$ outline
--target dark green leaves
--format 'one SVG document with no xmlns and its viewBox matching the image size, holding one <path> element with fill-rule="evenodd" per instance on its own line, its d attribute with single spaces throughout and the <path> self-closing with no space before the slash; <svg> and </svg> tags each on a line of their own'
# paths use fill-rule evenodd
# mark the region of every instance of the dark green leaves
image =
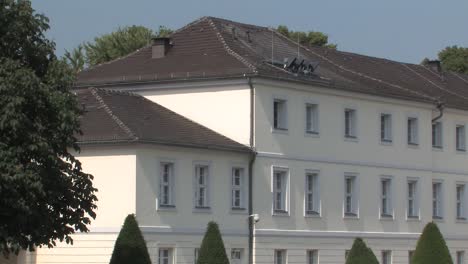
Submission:
<svg viewBox="0 0 468 264">
<path fill-rule="evenodd" d="M 0 42 L 0 251 L 6 254 L 45 245 L 51 247 L 55 245 L 55 240 L 71 242 L 71 236 L 76 230 L 86 232 L 91 219 L 95 217 L 96 190 L 92 184 L 92 176 L 81 171 L 81 163 L 70 153 L 71 149 L 79 150 L 74 135 L 79 133 L 79 119 L 80 113 L 75 96 L 69 91 L 73 81 L 73 74 L 65 63 L 56 59 L 54 55 L 54 44 L 45 38 L 43 33 L 48 27 L 47 20 L 44 16 L 35 14 L 29 1 L 21 1 L 6 0 L 0 2 Z"/>
<path fill-rule="evenodd" d="M 455 46 L 447 47 L 444 50 L 440 51 L 438 55 L 444 69 L 455 72 L 468 74 L 468 48 L 461 47 Z"/>
<path fill-rule="evenodd" d="M 199 258 L 198 256 L 197 264 L 229 264 L 229 260 L 226 254 L 224 245 L 218 226 L 215 222 L 209 222 L 208 225 L 207 230 L 203 239 L 199 253 Z"/>
<path fill-rule="evenodd" d="M 444 239 L 437 226 L 435 223 L 428 223 L 424 229 L 423 232 L 418 241 L 417 246 L 412 258 L 412 264 L 451 264 L 453 263 L 448 249 Z"/>
<path fill-rule="evenodd" d="M 376 257 L 370 248 L 368 248 L 364 241 L 360 238 L 356 238 L 351 249 L 348 254 L 348 255 L 346 259 L 346 264 L 377 264 L 379 263 Z"/>
<path fill-rule="evenodd" d="M 318 46 L 331 48 L 336 49 L 338 45 L 334 44 L 328 43 L 328 35 L 321 32 L 315 31 L 310 31 L 306 32 L 302 31 L 295 31 L 289 30 L 287 26 L 283 25 L 279 25 L 277 29 L 278 32 L 295 42 L 299 43 L 306 46 Z"/>
<path fill-rule="evenodd" d="M 126 218 L 123 226 L 116 241 L 111 259 L 110 264 L 151 264 L 151 262 L 147 248 L 146 244 L 139 228 L 136 220 L 134 215 L 130 213 Z"/>
</svg>

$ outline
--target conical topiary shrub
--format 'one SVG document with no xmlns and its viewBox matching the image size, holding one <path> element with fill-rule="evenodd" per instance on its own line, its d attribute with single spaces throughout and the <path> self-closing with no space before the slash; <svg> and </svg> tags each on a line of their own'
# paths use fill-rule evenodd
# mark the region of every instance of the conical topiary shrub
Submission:
<svg viewBox="0 0 468 264">
<path fill-rule="evenodd" d="M 123 226 L 116 241 L 111 259 L 109 264 L 151 264 L 151 262 L 147 248 L 146 243 L 138 226 L 138 224 L 135 218 L 135 215 L 131 214 L 126 217 L 126 218 Z"/>
<path fill-rule="evenodd" d="M 350 251 L 346 259 L 346 264 L 379 264 L 379 263 L 376 257 L 370 248 L 367 247 L 364 241 L 360 238 L 356 238 Z"/>
<path fill-rule="evenodd" d="M 445 241 L 436 224 L 432 222 L 426 225 L 417 243 L 417 246 L 412 258 L 412 264 L 453 264 L 448 248 Z"/>
<path fill-rule="evenodd" d="M 215 222 L 208 222 L 207 230 L 204 237 L 200 248 L 198 257 L 197 264 L 229 264 L 229 260 L 226 254 L 226 251 L 224 245 L 218 226 Z"/>
</svg>

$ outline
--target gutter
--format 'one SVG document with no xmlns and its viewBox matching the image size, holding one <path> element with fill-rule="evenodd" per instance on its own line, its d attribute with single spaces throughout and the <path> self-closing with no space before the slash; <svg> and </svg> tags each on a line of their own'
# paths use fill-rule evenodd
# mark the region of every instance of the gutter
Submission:
<svg viewBox="0 0 468 264">
<path fill-rule="evenodd" d="M 255 111 L 254 113 L 255 107 L 255 93 L 251 78 L 252 77 L 248 77 L 248 84 L 250 88 L 250 147 L 252 152 L 250 156 L 249 164 L 248 195 L 249 199 L 248 206 L 248 226 L 249 230 L 248 245 L 248 263 L 253 264 L 253 260 L 254 254 L 253 250 L 254 244 L 254 234 L 255 222 L 253 216 L 253 168 L 254 164 L 257 154 L 255 150 L 255 143 L 254 139 Z"/>
<path fill-rule="evenodd" d="M 237 148 L 223 147 L 224 146 L 206 145 L 184 144 L 180 143 L 151 140 L 129 139 L 124 139 L 122 140 L 106 140 L 88 141 L 79 141 L 76 143 L 80 146 L 93 145 L 107 145 L 130 144 L 143 144 L 158 145 L 169 146 L 201 149 L 236 152 L 247 153 L 252 152 L 248 147 L 242 148 L 241 147 Z"/>
<path fill-rule="evenodd" d="M 442 102 L 438 101 L 436 104 L 436 107 L 439 112 L 439 115 L 436 117 L 432 119 L 432 124 L 433 124 L 437 121 L 443 117 L 444 113 L 444 104 Z"/>
</svg>

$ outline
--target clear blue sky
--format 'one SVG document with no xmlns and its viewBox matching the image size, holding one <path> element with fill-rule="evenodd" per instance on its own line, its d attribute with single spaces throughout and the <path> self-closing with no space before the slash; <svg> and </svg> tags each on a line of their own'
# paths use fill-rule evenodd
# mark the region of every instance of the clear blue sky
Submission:
<svg viewBox="0 0 468 264">
<path fill-rule="evenodd" d="M 161 24 L 176 29 L 202 16 L 216 16 L 241 22 L 267 26 L 287 25 L 290 29 L 301 30 L 313 30 L 325 32 L 330 36 L 330 41 L 338 44 L 338 49 L 367 55 L 387 58 L 400 61 L 418 63 L 425 57 L 435 58 L 438 51 L 449 45 L 456 45 L 468 47 L 468 0 L 294 0 L 168 0 L 162 1 L 154 0 L 32 0 L 34 9 L 49 16 L 51 29 L 47 35 L 57 42 L 57 54 L 62 55 L 65 49 L 71 49 L 81 42 L 91 40 L 98 35 L 111 32 L 119 26 L 140 25 L 155 29 Z"/>
</svg>

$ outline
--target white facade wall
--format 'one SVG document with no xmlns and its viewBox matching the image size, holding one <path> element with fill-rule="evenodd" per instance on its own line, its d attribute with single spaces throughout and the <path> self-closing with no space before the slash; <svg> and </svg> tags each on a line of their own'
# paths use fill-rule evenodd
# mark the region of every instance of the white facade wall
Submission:
<svg viewBox="0 0 468 264">
<path fill-rule="evenodd" d="M 185 86 L 166 86 L 155 89 L 147 89 L 139 91 L 138 93 L 153 101 L 211 129 L 232 139 L 240 143 L 247 145 L 249 144 L 250 118 L 250 89 L 247 84 L 237 83 L 226 83 L 220 82 L 217 86 L 211 86 L 210 84 L 198 85 L 194 88 Z"/>
<path fill-rule="evenodd" d="M 233 166 L 247 169 L 248 154 L 189 148 L 168 147 L 157 145 L 148 146 L 140 145 L 127 145 L 129 146 L 83 147 L 78 159 L 82 162 L 84 171 L 94 175 L 94 186 L 99 189 L 97 217 L 90 226 L 90 233 L 73 235 L 74 245 L 59 243 L 52 249 L 40 248 L 21 263 L 109 263 L 115 241 L 126 216 L 131 213 L 135 214 L 145 238 L 152 262 L 157 264 L 158 248 L 173 248 L 175 263 L 194 263 L 194 249 L 199 248 L 208 222 L 213 220 L 219 223 L 228 254 L 232 248 L 243 249 L 243 264 L 247 264 L 247 242 L 248 238 L 247 211 L 230 211 L 231 170 Z M 210 168 L 209 182 L 211 207 L 210 212 L 196 212 L 193 208 L 193 189 L 194 165 L 199 163 L 208 164 Z M 157 210 L 156 203 L 159 193 L 160 162 L 175 162 L 175 208 L 171 210 Z M 247 185 L 244 193 L 247 195 Z"/>
<path fill-rule="evenodd" d="M 254 81 L 255 93 L 255 147 L 258 152 L 254 170 L 254 213 L 260 214 L 261 221 L 256 224 L 255 251 L 255 263 L 272 263 L 273 249 L 288 249 L 288 263 L 305 263 L 306 249 L 319 249 L 320 263 L 343 263 L 345 250 L 350 248 L 354 236 L 365 237 L 379 259 L 383 250 L 392 250 L 393 263 L 408 263 L 408 251 L 414 249 L 417 238 L 427 222 L 432 221 L 432 180 L 443 180 L 443 219 L 436 221 L 447 240 L 452 253 L 461 250 L 468 251 L 468 233 L 465 221 L 456 220 L 455 209 L 455 187 L 457 183 L 468 182 L 468 168 L 466 164 L 466 154 L 455 150 L 455 124 L 465 124 L 468 120 L 467 112 L 446 108 L 443 118 L 443 150 L 432 149 L 431 120 L 438 114 L 433 105 L 350 93 L 323 88 L 261 80 Z M 216 88 L 208 87 L 200 93 L 195 89 L 180 90 L 176 93 L 169 91 L 170 98 L 158 92 L 144 92 L 143 95 L 179 113 L 197 116 L 196 121 L 212 128 L 214 124 L 228 128 L 237 122 L 198 109 L 198 105 L 188 101 L 181 104 L 178 98 L 189 96 L 195 98 L 207 98 L 210 103 L 213 97 L 204 95 L 211 90 L 215 92 L 226 88 L 222 85 Z M 272 216 L 272 168 L 276 166 L 287 168 L 289 173 L 288 184 L 288 216 Z M 319 171 L 321 215 L 309 217 L 304 214 L 305 170 Z M 344 180 L 345 173 L 354 173 L 357 177 L 359 217 L 355 218 L 343 218 Z M 389 177 L 393 180 L 391 200 L 393 219 L 380 218 L 380 177 Z M 418 179 L 419 219 L 407 219 L 407 179 Z M 305 133 L 305 103 L 319 104 L 319 136 L 310 136 Z M 287 100 L 287 132 L 273 130 L 273 99 Z M 357 114 L 357 140 L 349 140 L 344 138 L 344 111 L 347 107 L 355 109 Z M 380 141 L 380 113 L 392 114 L 392 143 L 383 145 Z M 408 146 L 407 141 L 407 117 L 418 117 L 418 146 Z M 246 112 L 249 108 L 249 98 L 246 92 L 243 97 L 233 98 L 228 107 L 217 105 L 216 113 L 223 113 L 231 108 L 235 98 L 237 110 Z M 239 139 L 240 135 L 231 136 L 237 129 L 228 130 L 230 138 Z M 306 232 L 297 237 L 294 232 Z M 243 126 L 243 133 L 247 132 L 248 126 Z"/>
<path fill-rule="evenodd" d="M 258 152 L 254 167 L 253 212 L 261 216 L 255 227 L 254 263 L 272 263 L 274 249 L 286 249 L 288 263 L 306 263 L 306 250 L 319 250 L 319 263 L 344 263 L 345 250 L 350 250 L 354 237 L 363 237 L 380 260 L 382 250 L 391 250 L 393 263 L 408 264 L 408 252 L 414 249 L 420 232 L 427 222 L 432 221 L 432 180 L 443 181 L 443 219 L 436 221 L 446 239 L 453 258 L 458 250 L 468 252 L 468 222 L 457 220 L 455 214 L 455 185 L 468 181 L 467 154 L 455 150 L 455 125 L 468 123 L 468 113 L 446 108 L 443 118 L 443 150 L 433 150 L 431 143 L 431 119 L 438 114 L 432 105 L 356 94 L 322 88 L 254 79 L 255 94 L 254 137 L 255 148 Z M 106 175 L 101 184 L 97 176 L 95 181 L 99 189 L 108 194 L 109 198 L 103 198 L 100 210 L 101 215 L 112 215 L 105 221 L 98 218 L 93 224 L 95 233 L 75 236 L 76 245 L 73 255 L 56 248 L 50 256 L 41 249 L 37 256 L 40 263 L 46 263 L 56 256 L 80 259 L 76 255 L 89 253 L 88 247 L 98 247 L 95 259 L 104 262 L 110 257 L 114 240 L 126 213 L 136 213 L 146 239 L 152 260 L 156 264 L 157 250 L 161 247 L 175 248 L 174 263 L 193 263 L 194 249 L 199 246 L 207 221 L 214 220 L 219 222 L 228 253 L 232 248 L 243 248 L 243 263 L 247 263 L 248 244 L 247 213 L 230 211 L 230 170 L 233 165 L 247 167 L 249 157 L 231 153 L 169 147 L 140 146 L 132 151 L 119 149 L 82 153 L 84 168 L 95 175 Z M 151 100 L 246 145 L 249 143 L 250 121 L 250 90 L 248 84 L 236 82 L 199 85 L 142 89 L 138 92 Z M 212 181 L 210 186 L 212 209 L 203 213 L 193 209 L 193 167 L 197 161 L 210 165 Z M 176 174 L 176 208 L 172 210 L 157 210 L 159 164 L 162 160 L 174 162 Z M 288 170 L 288 214 L 275 216 L 272 211 L 272 167 L 280 167 Z M 305 170 L 317 171 L 319 176 L 320 216 L 304 215 Z M 358 218 L 343 217 L 344 197 L 344 173 L 354 173 L 357 178 L 357 192 Z M 390 177 L 392 181 L 391 201 L 393 217 L 385 220 L 380 217 L 380 177 Z M 114 177 L 121 178 L 123 174 L 130 175 L 133 180 L 124 183 L 134 187 L 133 200 L 126 200 L 123 210 L 107 212 L 105 208 L 115 208 L 113 200 L 128 196 L 119 184 L 116 192 L 112 186 Z M 418 179 L 419 219 L 407 219 L 407 179 Z M 288 132 L 272 130 L 274 98 L 286 100 Z M 305 133 L 305 103 L 319 104 L 319 136 L 310 136 Z M 357 114 L 357 140 L 344 139 L 344 112 L 345 108 L 354 108 Z M 381 144 L 380 139 L 380 113 L 391 113 L 393 144 Z M 417 117 L 419 121 L 418 135 L 419 147 L 409 146 L 406 141 L 408 117 Z M 128 169 L 122 171 L 119 164 Z"/>
</svg>

